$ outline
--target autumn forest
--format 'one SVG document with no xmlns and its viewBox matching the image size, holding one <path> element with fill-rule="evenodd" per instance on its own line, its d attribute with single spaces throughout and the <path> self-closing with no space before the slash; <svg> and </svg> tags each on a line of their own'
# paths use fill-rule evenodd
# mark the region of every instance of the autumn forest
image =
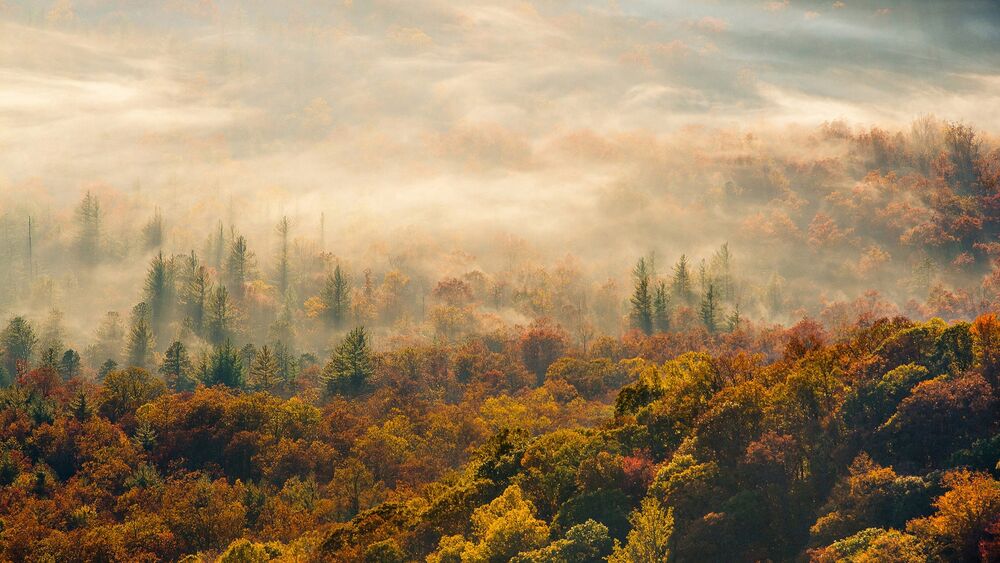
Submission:
<svg viewBox="0 0 1000 563">
<path fill-rule="evenodd" d="M 996 67 L 1000 21 L 988 2 L 955 2 L 949 10 L 890 2 L 721 2 L 659 7 L 644 3 L 349 2 L 282 7 L 270 2 L 62 2 L 0 2 L 0 561 L 550 563 L 1000 561 L 1000 147 Z"/>
</svg>

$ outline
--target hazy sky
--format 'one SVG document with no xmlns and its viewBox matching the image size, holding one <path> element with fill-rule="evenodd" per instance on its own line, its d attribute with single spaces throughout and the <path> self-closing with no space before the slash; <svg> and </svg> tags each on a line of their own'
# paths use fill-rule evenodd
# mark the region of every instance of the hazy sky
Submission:
<svg viewBox="0 0 1000 563">
<path fill-rule="evenodd" d="M 599 141 L 627 138 L 632 151 L 657 150 L 655 141 L 694 125 L 744 130 L 843 119 L 857 125 L 903 126 L 921 113 L 970 122 L 989 132 L 1000 131 L 1000 11 L 995 2 L 828 1 L 578 2 L 547 0 L 528 2 L 376 0 L 265 2 L 59 0 L 55 2 L 0 0 L 0 189 L 33 181 L 75 194 L 91 183 L 181 191 L 217 189 L 238 196 L 265 190 L 279 206 L 310 209 L 333 198 L 356 207 L 408 213 L 414 221 L 439 220 L 487 208 L 492 216 L 539 224 L 549 219 L 548 206 L 567 204 L 566 195 L 615 181 Z"/>
</svg>

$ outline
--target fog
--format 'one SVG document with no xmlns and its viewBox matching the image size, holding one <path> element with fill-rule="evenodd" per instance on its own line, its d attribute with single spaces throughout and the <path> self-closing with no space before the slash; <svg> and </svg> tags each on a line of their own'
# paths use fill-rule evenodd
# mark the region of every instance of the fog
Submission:
<svg viewBox="0 0 1000 563">
<path fill-rule="evenodd" d="M 899 234 L 939 212 L 904 179 L 906 174 L 934 175 L 912 155 L 944 152 L 948 123 L 973 125 L 984 157 L 997 146 L 1000 100 L 1000 15 L 989 2 L 696 2 L 664 6 L 657 2 L 302 2 L 290 7 L 274 2 L 0 2 L 0 197 L 6 290 L 0 302 L 3 317 L 26 312 L 40 324 L 51 309 L 62 310 L 70 337 L 83 347 L 107 310 L 123 314 L 143 298 L 143 278 L 154 253 L 203 255 L 216 230 L 247 235 L 263 279 L 269 279 L 279 241 L 273 227 L 283 215 L 292 223 L 297 314 L 319 286 L 316 278 L 340 260 L 358 288 L 367 267 L 379 282 L 388 270 L 401 270 L 413 281 L 412 312 L 439 280 L 477 270 L 527 286 L 537 268 L 552 272 L 567 264 L 581 295 L 593 298 L 610 278 L 623 317 L 632 264 L 651 253 L 664 276 L 682 253 L 697 265 L 729 242 L 749 315 L 763 322 L 789 322 L 875 288 L 901 311 L 928 292 L 911 284 L 916 266 L 931 257 L 937 280 L 950 290 L 982 291 L 992 258 L 982 251 L 959 269 L 947 267 L 961 250 L 900 241 Z M 900 196 L 867 205 L 907 204 L 906 224 L 886 233 L 841 203 L 877 184 Z M 102 258 L 95 266 L 77 264 L 78 204 L 89 191 L 102 207 Z M 912 159 L 905 164 L 878 160 L 860 138 L 874 127 L 883 128 Z M 553 308 L 497 307 L 504 321 L 526 324 L 536 313 L 564 318 Z M 835 216 L 836 243 L 809 244 L 818 214 Z M 165 225 L 161 244 L 143 244 L 141 231 L 157 212 Z M 782 307 L 764 307 L 762 295 L 777 282 L 786 291 Z M 880 182 L 865 177 L 875 169 L 900 171 L 898 177 Z M 25 240 L 29 215 L 33 225 L 30 261 Z M 597 325 L 616 333 L 625 327 L 611 319 Z M 988 230 L 965 242 L 991 239 Z"/>
</svg>

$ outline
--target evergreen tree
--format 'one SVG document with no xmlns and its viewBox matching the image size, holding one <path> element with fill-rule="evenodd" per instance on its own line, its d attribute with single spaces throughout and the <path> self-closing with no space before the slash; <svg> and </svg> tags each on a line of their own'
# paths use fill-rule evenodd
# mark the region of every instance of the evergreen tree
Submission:
<svg viewBox="0 0 1000 563">
<path fill-rule="evenodd" d="M 103 381 L 108 374 L 118 369 L 119 365 L 115 360 L 109 358 L 101 365 L 98 371 L 98 380 Z"/>
<path fill-rule="evenodd" d="M 206 386 L 223 385 L 232 388 L 241 388 L 243 384 L 243 365 L 238 351 L 228 339 L 220 346 L 215 347 L 208 361 L 205 377 Z"/>
<path fill-rule="evenodd" d="M 92 355 L 95 359 L 104 358 L 108 358 L 117 361 L 123 348 L 125 336 L 125 330 L 123 322 L 119 313 L 115 311 L 110 311 L 106 313 L 105 317 L 97 330 L 97 341 L 95 344 Z"/>
<path fill-rule="evenodd" d="M 206 306 L 211 288 L 206 267 L 199 262 L 196 254 L 193 251 L 185 261 L 185 271 L 183 285 L 181 292 L 181 302 L 190 326 L 194 333 L 200 336 L 204 335 L 206 310 Z"/>
<path fill-rule="evenodd" d="M 653 322 L 652 299 L 649 286 L 650 282 L 650 273 L 645 258 L 640 258 L 633 271 L 634 287 L 633 295 L 630 299 L 631 305 L 630 319 L 632 328 L 636 328 L 648 335 L 653 332 Z"/>
<path fill-rule="evenodd" d="M 165 260 L 161 251 L 152 260 L 145 283 L 145 301 L 150 307 L 150 322 L 155 336 L 162 336 L 169 322 L 169 314 L 173 305 L 174 291 L 173 269 L 171 261 Z"/>
<path fill-rule="evenodd" d="M 712 259 L 711 272 L 713 278 L 717 286 L 719 296 L 723 301 L 730 302 L 735 298 L 735 291 L 731 269 L 732 257 L 729 248 L 728 243 L 724 243 L 715 254 Z"/>
<path fill-rule="evenodd" d="M 4 368 L 11 378 L 19 374 L 18 363 L 30 364 L 38 340 L 30 323 L 23 316 L 16 316 L 11 319 L 0 337 L 2 343 Z"/>
<path fill-rule="evenodd" d="M 285 295 L 289 289 L 289 278 L 290 274 L 288 241 L 289 237 L 290 227 L 287 217 L 283 216 L 276 227 L 276 231 L 279 237 L 278 261 L 275 276 L 276 285 L 281 295 Z"/>
<path fill-rule="evenodd" d="M 79 376 L 81 360 L 80 356 L 74 349 L 67 349 L 64 353 L 61 360 L 59 368 L 59 373 L 64 380 L 68 380 L 73 378 Z"/>
<path fill-rule="evenodd" d="M 239 301 L 242 301 L 245 295 L 245 286 L 250 280 L 251 274 L 254 267 L 254 256 L 253 252 L 249 250 L 245 237 L 239 234 L 232 243 L 229 257 L 226 268 L 227 280 L 227 285 L 235 298 Z"/>
<path fill-rule="evenodd" d="M 127 365 L 137 367 L 146 368 L 152 360 L 152 356 L 155 349 L 155 340 L 150 321 L 150 306 L 143 301 L 133 307 L 126 351 Z"/>
<path fill-rule="evenodd" d="M 738 330 L 742 320 L 739 303 L 736 303 L 733 310 L 727 319 L 727 323 L 729 331 L 732 332 Z"/>
<path fill-rule="evenodd" d="M 653 324 L 656 332 L 663 333 L 669 332 L 670 328 L 670 300 L 669 293 L 666 286 L 666 283 L 661 281 L 657 285 L 653 299 Z"/>
<path fill-rule="evenodd" d="M 81 422 L 88 420 L 93 415 L 93 406 L 83 390 L 79 390 L 68 405 L 69 411 L 74 418 Z"/>
<path fill-rule="evenodd" d="M 279 368 L 277 358 L 269 346 L 264 345 L 257 352 L 251 364 L 249 382 L 252 388 L 259 390 L 272 390 L 278 383 L 278 374 Z"/>
<path fill-rule="evenodd" d="M 154 211 L 154 215 L 143 229 L 143 236 L 146 248 L 151 249 L 160 248 L 163 241 L 163 225 L 161 212 L 157 206 Z"/>
<path fill-rule="evenodd" d="M 56 348 L 51 347 L 44 350 L 43 351 L 40 358 L 40 366 L 58 373 L 60 365 L 60 356 Z"/>
<path fill-rule="evenodd" d="M 217 271 L 222 271 L 224 263 L 226 248 L 224 228 L 222 223 L 220 220 L 214 243 L 212 245 L 213 257 L 213 263 Z"/>
<path fill-rule="evenodd" d="M 179 341 L 174 341 L 165 352 L 164 358 L 158 370 L 168 388 L 176 392 L 194 390 L 196 383 L 192 376 L 192 365 L 185 346 Z"/>
<path fill-rule="evenodd" d="M 672 289 L 674 297 L 680 303 L 687 305 L 692 305 L 693 295 L 691 285 L 690 272 L 688 267 L 686 255 L 682 255 L 677 263 L 674 267 L 674 273 L 672 283 Z"/>
<path fill-rule="evenodd" d="M 63 325 L 64 313 L 57 309 L 51 309 L 41 330 L 38 344 L 40 349 L 44 351 L 50 348 L 60 351 L 64 349 L 64 342 L 65 330 Z"/>
<path fill-rule="evenodd" d="M 206 323 L 206 336 L 213 345 L 218 346 L 231 337 L 232 325 L 236 312 L 229 298 L 229 294 L 226 286 L 220 285 L 212 292 L 208 308 L 208 317 Z"/>
<path fill-rule="evenodd" d="M 147 420 L 142 420 L 137 425 L 132 440 L 135 445 L 145 451 L 150 451 L 156 446 L 157 440 L 157 435 L 151 424 Z"/>
<path fill-rule="evenodd" d="M 274 352 L 277 369 L 277 376 L 282 387 L 288 391 L 294 389 L 295 385 L 295 381 L 299 373 L 299 365 L 298 361 L 288 345 L 283 342 L 279 341 L 274 343 Z"/>
<path fill-rule="evenodd" d="M 707 330 L 711 333 L 717 332 L 717 324 L 718 308 L 715 293 L 714 285 L 710 282 L 704 295 L 700 307 L 700 315 L 702 322 Z"/>
<path fill-rule="evenodd" d="M 369 337 L 364 327 L 357 327 L 350 331 L 340 345 L 334 350 L 329 361 L 321 373 L 321 380 L 328 394 L 343 390 L 354 392 L 361 390 L 374 373 L 374 360 L 370 350 Z"/>
<path fill-rule="evenodd" d="M 80 229 L 77 241 L 77 247 L 81 261 L 86 264 L 93 264 L 99 261 L 100 255 L 101 220 L 102 220 L 100 204 L 97 198 L 88 191 L 77 209 L 77 213 Z"/>
<path fill-rule="evenodd" d="M 336 329 L 340 329 L 351 307 L 350 298 L 350 288 L 339 264 L 335 268 L 332 275 L 328 275 L 320 295 L 325 307 L 325 317 L 328 325 Z"/>
</svg>

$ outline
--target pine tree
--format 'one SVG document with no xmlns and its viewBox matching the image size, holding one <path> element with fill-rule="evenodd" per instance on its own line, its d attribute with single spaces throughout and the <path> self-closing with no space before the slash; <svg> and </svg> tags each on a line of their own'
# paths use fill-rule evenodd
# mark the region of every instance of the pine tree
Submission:
<svg viewBox="0 0 1000 563">
<path fill-rule="evenodd" d="M 220 220 L 214 243 L 212 245 L 213 257 L 213 263 L 217 271 L 222 271 L 224 262 L 226 248 L 224 228 L 222 223 Z"/>
<path fill-rule="evenodd" d="M 123 322 L 119 313 L 115 311 L 110 311 L 106 313 L 105 317 L 97 330 L 97 341 L 95 345 L 93 355 L 97 358 L 108 358 L 117 361 L 123 348 L 125 336 L 125 330 Z"/>
<path fill-rule="evenodd" d="M 183 285 L 181 291 L 181 302 L 192 331 L 199 336 L 204 335 L 206 310 L 206 304 L 211 290 L 207 268 L 199 262 L 196 254 L 193 251 L 185 261 L 185 271 Z"/>
<path fill-rule="evenodd" d="M 119 365 L 115 360 L 111 359 L 107 359 L 100 367 L 98 371 L 98 380 L 103 381 L 109 373 L 118 369 Z"/>
<path fill-rule="evenodd" d="M 285 295 L 289 288 L 289 277 L 290 275 L 288 242 L 290 227 L 287 217 L 283 216 L 276 228 L 279 240 L 278 260 L 275 283 L 281 295 Z"/>
<path fill-rule="evenodd" d="M 707 330 L 711 333 L 717 332 L 717 304 L 715 294 L 714 284 L 709 283 L 707 289 L 701 303 L 700 310 L 700 315 L 702 322 Z"/>
<path fill-rule="evenodd" d="M 665 282 L 660 281 L 656 288 L 653 300 L 653 324 L 656 332 L 661 333 L 669 332 L 670 328 L 670 297 Z"/>
<path fill-rule="evenodd" d="M 254 254 L 248 247 L 247 242 L 244 236 L 240 235 L 235 238 L 232 244 L 226 269 L 227 279 L 227 285 L 235 298 L 241 302 L 245 296 L 245 286 L 250 280 L 251 274 L 254 267 Z"/>
<path fill-rule="evenodd" d="M 40 359 L 40 366 L 58 373 L 60 365 L 60 356 L 56 348 L 50 348 L 43 350 Z"/>
<path fill-rule="evenodd" d="M 719 296 L 723 301 L 730 302 L 735 298 L 735 294 L 731 269 L 732 257 L 729 248 L 728 243 L 724 243 L 715 254 L 712 259 L 711 272 L 717 286 L 720 295 Z"/>
<path fill-rule="evenodd" d="M 151 249 L 160 248 L 163 241 L 163 225 L 161 212 L 157 206 L 154 211 L 154 215 L 143 229 L 143 236 L 146 248 Z"/>
<path fill-rule="evenodd" d="M 647 335 L 651 334 L 653 330 L 652 299 L 649 288 L 650 280 L 650 275 L 645 258 L 640 258 L 633 271 L 634 287 L 633 295 L 630 299 L 632 309 L 630 314 L 631 326 L 640 330 Z"/>
<path fill-rule="evenodd" d="M 335 393 L 342 390 L 348 390 L 355 393 L 361 390 L 374 373 L 374 361 L 370 348 L 368 335 L 364 327 L 357 327 L 348 333 L 344 340 L 333 352 L 329 361 L 321 373 L 321 380 L 328 394 Z"/>
<path fill-rule="evenodd" d="M 140 302 L 132 310 L 131 322 L 126 351 L 127 365 L 137 367 L 146 368 L 151 361 L 155 346 L 155 340 L 150 321 L 150 306 L 144 302 Z"/>
<path fill-rule="evenodd" d="M 206 323 L 206 336 L 213 345 L 218 346 L 231 337 L 232 325 L 236 312 L 229 298 L 227 287 L 219 284 L 212 293 L 209 301 L 208 316 Z"/>
<path fill-rule="evenodd" d="M 228 339 L 221 346 L 217 346 L 209 359 L 205 376 L 206 384 L 210 386 L 217 385 L 223 385 L 236 389 L 243 387 L 243 365 L 238 351 Z"/>
<path fill-rule="evenodd" d="M 77 242 L 77 247 L 81 261 L 86 264 L 93 264 L 99 261 L 100 257 L 101 215 L 100 203 L 96 197 L 88 191 L 77 210 L 77 214 L 80 227 Z"/>
<path fill-rule="evenodd" d="M 46 350 L 50 348 L 60 351 L 64 349 L 64 343 L 65 329 L 63 323 L 64 315 L 62 311 L 57 309 L 51 309 L 42 328 L 38 342 L 40 350 Z"/>
<path fill-rule="evenodd" d="M 79 353 L 72 349 L 67 349 L 64 353 L 60 362 L 59 373 L 64 380 L 68 380 L 73 378 L 79 376 L 81 360 Z"/>
<path fill-rule="evenodd" d="M 16 316 L 11 319 L 0 337 L 2 342 L 4 369 L 12 376 L 18 375 L 18 363 L 30 364 L 38 340 L 30 323 L 23 316 Z"/>
<path fill-rule="evenodd" d="M 295 381 L 299 373 L 299 363 L 289 346 L 283 342 L 279 341 L 274 344 L 274 352 L 277 369 L 277 376 L 281 385 L 287 392 L 295 388 Z"/>
<path fill-rule="evenodd" d="M 677 263 L 674 267 L 674 274 L 672 282 L 672 289 L 674 297 L 681 303 L 688 305 L 692 305 L 693 295 L 691 285 L 690 273 L 687 262 L 686 256 L 682 255 Z"/>
<path fill-rule="evenodd" d="M 729 332 L 733 332 L 739 329 L 742 320 L 739 303 L 736 303 L 733 310 L 727 319 L 727 324 Z"/>
<path fill-rule="evenodd" d="M 81 422 L 88 420 L 93 415 L 93 406 L 83 390 L 79 390 L 68 405 L 69 411 L 74 418 Z"/>
<path fill-rule="evenodd" d="M 142 420 L 137 425 L 132 440 L 135 445 L 145 451 L 150 451 L 157 445 L 157 434 L 148 421 Z"/>
<path fill-rule="evenodd" d="M 350 288 L 339 264 L 335 268 L 333 274 L 327 276 L 324 286 L 321 292 L 320 297 L 326 307 L 324 312 L 328 325 L 336 329 L 341 328 L 351 306 L 350 301 Z"/>
<path fill-rule="evenodd" d="M 194 390 L 196 383 L 192 376 L 192 365 L 186 349 L 181 342 L 175 340 L 165 352 L 164 358 L 158 370 L 168 387 L 175 392 Z"/>
<path fill-rule="evenodd" d="M 252 388 L 259 390 L 271 390 L 275 388 L 278 383 L 278 372 L 279 368 L 276 356 L 268 346 L 264 345 L 257 352 L 251 364 L 249 382 Z"/>
<path fill-rule="evenodd" d="M 169 314 L 173 306 L 174 290 L 173 267 L 171 261 L 165 260 L 161 250 L 151 262 L 145 283 L 145 301 L 150 307 L 150 322 L 155 336 L 162 336 L 170 319 Z"/>
</svg>

